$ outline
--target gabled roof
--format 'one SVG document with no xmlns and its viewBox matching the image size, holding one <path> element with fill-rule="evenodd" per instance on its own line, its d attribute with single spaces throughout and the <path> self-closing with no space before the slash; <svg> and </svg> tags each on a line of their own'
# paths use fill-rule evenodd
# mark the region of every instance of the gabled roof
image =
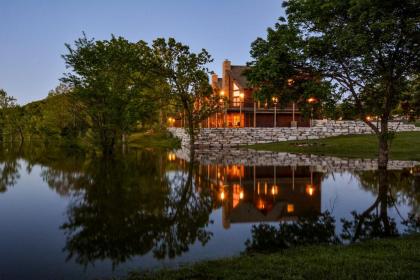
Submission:
<svg viewBox="0 0 420 280">
<path fill-rule="evenodd" d="M 239 87 L 243 89 L 248 88 L 249 88 L 247 79 L 243 74 L 245 70 L 249 69 L 249 67 L 247 66 L 231 66 L 231 70 L 229 71 L 228 72 L 232 79 L 233 78 L 235 80 Z"/>
</svg>

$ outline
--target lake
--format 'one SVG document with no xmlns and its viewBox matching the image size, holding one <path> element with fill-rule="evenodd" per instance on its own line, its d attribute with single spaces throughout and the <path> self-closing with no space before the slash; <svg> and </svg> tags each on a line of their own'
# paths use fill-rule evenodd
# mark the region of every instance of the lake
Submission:
<svg viewBox="0 0 420 280">
<path fill-rule="evenodd" d="M 385 177 L 376 168 L 374 160 L 354 160 L 241 150 L 196 152 L 196 162 L 191 163 L 187 150 L 169 151 L 147 149 L 130 151 L 113 159 L 104 160 L 75 151 L 56 148 L 30 147 L 17 149 L 8 147 L 0 151 L 0 279 L 86 279 L 126 275 L 130 270 L 170 267 L 197 261 L 237 255 L 244 251 L 246 240 L 251 238 L 252 226 L 261 223 L 276 225 L 280 223 L 292 223 L 300 218 L 328 211 L 335 218 L 337 234 L 343 230 L 341 219 L 352 219 L 352 210 L 361 213 L 370 208 L 372 213 L 384 214 L 395 222 L 396 229 L 402 233 L 406 228 L 400 223 L 412 214 L 420 215 L 420 167 L 414 162 L 391 162 Z"/>
</svg>

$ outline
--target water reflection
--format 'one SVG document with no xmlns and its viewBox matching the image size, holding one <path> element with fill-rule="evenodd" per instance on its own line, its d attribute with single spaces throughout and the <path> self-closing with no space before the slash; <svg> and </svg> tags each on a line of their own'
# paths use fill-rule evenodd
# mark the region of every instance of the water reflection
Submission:
<svg viewBox="0 0 420 280">
<path fill-rule="evenodd" d="M 59 229 L 59 235 L 65 238 L 56 259 L 79 263 L 83 267 L 109 260 L 114 267 L 118 264 L 128 264 L 134 268 L 142 264 L 135 257 L 152 255 L 155 260 L 178 259 L 201 248 L 206 252 L 213 252 L 211 256 L 226 256 L 230 254 L 225 248 L 236 241 L 235 254 L 245 249 L 244 241 L 249 238 L 248 248 L 276 247 L 285 248 L 296 245 L 318 243 L 334 243 L 338 240 L 356 241 L 368 238 L 396 235 L 402 233 L 401 220 L 413 231 L 418 231 L 420 223 L 420 168 L 406 168 L 390 171 L 383 170 L 355 171 L 348 173 L 354 181 L 351 185 L 363 196 L 375 196 L 368 206 L 358 201 L 351 203 L 353 214 L 344 216 L 332 207 L 326 210 L 326 193 L 332 184 L 339 189 L 335 177 L 341 175 L 330 165 L 315 165 L 302 159 L 302 164 L 286 164 L 275 155 L 270 155 L 270 163 L 257 164 L 254 157 L 249 161 L 240 157 L 231 157 L 231 162 L 217 163 L 199 159 L 195 162 L 183 159 L 173 152 L 149 150 L 135 150 L 110 160 L 103 160 L 76 150 L 65 150 L 55 147 L 6 147 L 0 150 L 0 199 L 10 192 L 17 191 L 17 187 L 23 179 L 29 179 L 26 184 L 39 178 L 65 202 L 65 215 L 55 227 Z M 30 196 L 23 193 L 27 200 L 19 200 L 19 208 L 30 202 Z M 0 215 L 0 223 L 14 227 L 13 221 L 6 224 L 4 216 Z M 410 215 L 399 211 L 401 207 L 410 209 Z M 7 238 L 17 244 L 19 240 L 11 235 Z M 343 200 L 350 199 L 353 194 L 349 193 Z M 189 260 L 197 260 L 198 256 L 192 255 Z M 2 271 L 8 269 L 0 265 Z M 40 170 L 35 175 L 33 170 Z"/>
<path fill-rule="evenodd" d="M 204 181 L 209 182 L 213 195 L 214 199 L 217 203 L 215 207 L 222 206 L 223 220 L 223 224 L 224 228 L 228 229 L 232 223 L 244 223 L 267 222 L 294 220 L 298 217 L 320 212 L 321 208 L 321 181 L 323 174 L 315 171 L 310 167 L 257 166 L 232 165 L 228 166 L 210 165 L 201 165 L 199 169 L 199 183 Z"/>
<path fill-rule="evenodd" d="M 128 157 L 106 161 L 92 161 L 86 166 L 84 175 L 78 178 L 75 185 L 83 186 L 83 191 L 74 196 L 67 212 L 68 221 L 61 225 L 67 237 L 67 243 L 65 249 L 69 254 L 69 258 L 75 257 L 78 263 L 85 264 L 96 260 L 111 259 L 116 264 L 123 262 L 135 255 L 144 255 L 151 250 L 156 258 L 174 257 L 188 251 L 189 246 L 197 241 L 204 245 L 209 239 L 211 234 L 204 228 L 208 224 L 212 203 L 211 197 L 205 192 L 194 192 L 192 181 L 193 164 L 189 164 L 185 169 L 179 169 L 174 172 L 166 173 L 162 158 L 156 161 L 151 158 L 151 154 L 137 153 L 136 157 Z"/>
</svg>

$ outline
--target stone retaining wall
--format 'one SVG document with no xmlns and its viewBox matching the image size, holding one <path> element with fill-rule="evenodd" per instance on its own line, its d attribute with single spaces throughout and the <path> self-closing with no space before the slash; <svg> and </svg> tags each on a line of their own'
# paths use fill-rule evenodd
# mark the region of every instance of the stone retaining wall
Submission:
<svg viewBox="0 0 420 280">
<path fill-rule="evenodd" d="M 277 152 L 261 151 L 245 149 L 214 150 L 202 149 L 195 152 L 195 160 L 199 163 L 205 165 L 211 164 L 230 165 L 261 166 L 313 166 L 315 171 L 326 172 L 364 171 L 373 170 L 378 170 L 377 159 L 349 159 L 327 156 L 308 155 Z M 414 161 L 406 161 L 390 160 L 388 163 L 388 170 L 398 170 L 420 166 L 420 162 Z M 175 152 L 178 158 L 190 161 L 189 150 L 185 148 Z"/>
<path fill-rule="evenodd" d="M 354 134 L 371 134 L 373 130 L 361 121 L 340 121 L 314 120 L 314 127 L 307 127 L 291 128 L 287 127 L 269 128 L 205 128 L 201 129 L 195 143 L 196 147 L 215 147 L 219 148 L 240 146 L 245 145 L 295 140 L 299 140 L 316 139 L 334 136 Z M 410 124 L 405 124 L 398 122 L 389 122 L 389 129 L 392 131 L 420 131 L 420 128 Z M 177 138 L 181 139 L 182 145 L 188 145 L 189 141 L 188 136 L 183 128 L 169 128 L 170 133 Z"/>
</svg>

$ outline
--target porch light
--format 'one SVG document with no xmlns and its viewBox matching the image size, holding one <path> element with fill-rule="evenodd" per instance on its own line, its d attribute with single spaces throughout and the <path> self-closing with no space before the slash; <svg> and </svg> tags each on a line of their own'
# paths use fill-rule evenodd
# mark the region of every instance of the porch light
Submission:
<svg viewBox="0 0 420 280">
<path fill-rule="evenodd" d="M 225 194 L 223 190 L 220 195 L 220 199 L 223 200 L 225 199 Z"/>
<path fill-rule="evenodd" d="M 314 194 L 315 190 L 316 189 L 312 186 L 314 185 L 307 185 L 306 188 L 306 193 L 310 196 L 312 196 Z"/>
<path fill-rule="evenodd" d="M 239 199 L 242 200 L 244 197 L 244 193 L 242 190 L 239 195 Z"/>
<path fill-rule="evenodd" d="M 168 160 L 170 161 L 174 161 L 176 158 L 176 156 L 173 152 L 169 152 L 171 153 L 168 153 Z"/>
<path fill-rule="evenodd" d="M 278 103 L 278 97 L 272 97 L 272 100 L 275 105 Z"/>
<path fill-rule="evenodd" d="M 315 97 L 311 97 L 307 99 L 307 101 L 309 104 L 313 104 L 317 102 L 318 101 Z"/>
<path fill-rule="evenodd" d="M 278 102 L 278 97 L 272 97 L 272 100 L 274 104 L 274 127 L 277 127 L 277 117 L 276 106 Z"/>
<path fill-rule="evenodd" d="M 274 185 L 273 185 L 271 189 L 271 192 L 273 196 L 278 194 L 278 186 Z"/>
</svg>

